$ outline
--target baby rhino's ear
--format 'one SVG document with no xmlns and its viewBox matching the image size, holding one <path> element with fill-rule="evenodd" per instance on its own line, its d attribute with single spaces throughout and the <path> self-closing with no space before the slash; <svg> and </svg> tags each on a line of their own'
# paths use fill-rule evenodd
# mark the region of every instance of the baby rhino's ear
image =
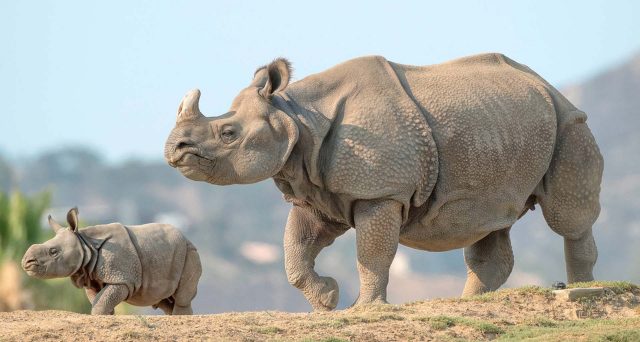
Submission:
<svg viewBox="0 0 640 342">
<path fill-rule="evenodd" d="M 68 213 L 67 214 L 67 221 L 69 225 L 69 229 L 74 232 L 77 232 L 78 228 L 78 211 L 77 207 L 73 207 L 75 208 L 70 209 Z"/>
</svg>

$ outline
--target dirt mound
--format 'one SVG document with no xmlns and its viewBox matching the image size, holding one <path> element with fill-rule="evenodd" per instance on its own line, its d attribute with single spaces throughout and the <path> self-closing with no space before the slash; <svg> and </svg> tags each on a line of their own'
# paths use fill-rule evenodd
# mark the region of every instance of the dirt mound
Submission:
<svg viewBox="0 0 640 342">
<path fill-rule="evenodd" d="M 338 341 L 447 340 L 490 340 L 495 339 L 518 340 L 535 337 L 544 340 L 580 340 L 586 337 L 613 340 L 640 340 L 640 288 L 627 283 L 607 283 L 603 295 L 571 302 L 554 295 L 550 290 L 537 287 L 504 290 L 467 299 L 441 299 L 397 305 L 379 305 L 327 313 L 303 313 L 257 312 L 186 316 L 91 316 L 59 311 L 19 311 L 11 313 L 0 313 L 0 340 L 32 341 L 53 340 L 123 340 L 135 341 L 176 340 L 244 340 L 253 341 L 276 340 Z"/>
</svg>

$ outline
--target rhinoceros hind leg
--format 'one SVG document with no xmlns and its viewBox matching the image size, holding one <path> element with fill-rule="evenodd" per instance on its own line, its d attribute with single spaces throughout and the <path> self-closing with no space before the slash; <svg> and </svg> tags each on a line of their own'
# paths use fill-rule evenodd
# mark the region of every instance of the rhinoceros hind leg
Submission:
<svg viewBox="0 0 640 342">
<path fill-rule="evenodd" d="M 462 296 L 466 297 L 480 294 L 498 289 L 506 281 L 512 270 L 514 263 L 509 231 L 510 227 L 505 229 L 494 231 L 482 239 L 470 246 L 464 249 L 465 262 L 467 266 L 467 278 Z"/>
<path fill-rule="evenodd" d="M 580 239 L 569 239 L 565 237 L 564 242 L 565 258 L 567 275 L 569 283 L 589 281 L 595 280 L 594 279 L 592 271 L 597 259 L 597 250 L 591 229 L 588 229 Z"/>
<path fill-rule="evenodd" d="M 192 309 L 191 304 L 189 304 L 184 306 L 178 305 L 174 305 L 172 313 L 172 315 L 190 315 L 193 313 Z"/>
<path fill-rule="evenodd" d="M 174 303 L 168 299 L 164 299 L 152 307 L 155 309 L 158 308 L 162 310 L 166 315 L 170 315 L 173 313 Z"/>
<path fill-rule="evenodd" d="M 603 165 L 603 160 L 596 143 L 586 123 L 570 123 L 563 128 L 559 135 L 557 145 L 549 169 L 536 193 L 546 221 L 553 231 L 564 237 L 564 247 L 568 282 L 588 281 L 593 280 L 592 270 L 597 258 L 597 251 L 592 232 L 592 227 L 600 212 L 599 196 Z"/>
<path fill-rule="evenodd" d="M 190 243 L 188 243 L 185 264 L 182 272 L 182 276 L 180 280 L 177 288 L 173 296 L 175 301 L 172 312 L 173 315 L 188 315 L 192 314 L 191 302 L 197 293 L 197 287 L 201 272 L 201 263 L 196 248 Z"/>
</svg>

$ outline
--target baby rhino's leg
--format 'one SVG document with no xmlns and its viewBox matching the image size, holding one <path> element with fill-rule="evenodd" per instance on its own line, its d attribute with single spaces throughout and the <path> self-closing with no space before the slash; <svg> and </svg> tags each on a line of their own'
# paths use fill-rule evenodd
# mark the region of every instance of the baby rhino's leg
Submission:
<svg viewBox="0 0 640 342">
<path fill-rule="evenodd" d="M 129 294 L 128 288 L 124 285 L 119 284 L 107 285 L 95 296 L 91 313 L 93 315 L 113 315 L 115 306 L 116 306 L 127 298 Z"/>
<path fill-rule="evenodd" d="M 177 288 L 173 296 L 175 300 L 172 313 L 174 315 L 191 315 L 192 313 L 191 302 L 196 295 L 198 282 L 201 274 L 201 265 L 198 253 L 195 247 L 189 242 L 187 242 L 187 251 L 182 275 Z"/>
</svg>

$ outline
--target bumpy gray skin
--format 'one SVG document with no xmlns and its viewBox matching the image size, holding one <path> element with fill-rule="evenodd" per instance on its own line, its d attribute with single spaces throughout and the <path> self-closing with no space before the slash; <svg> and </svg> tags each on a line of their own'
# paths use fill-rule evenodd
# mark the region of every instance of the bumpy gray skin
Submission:
<svg viewBox="0 0 640 342">
<path fill-rule="evenodd" d="M 361 285 L 356 305 L 385 301 L 389 269 L 399 243 L 422 250 L 441 251 L 463 248 L 469 275 L 462 295 L 469 296 L 497 289 L 505 282 L 514 264 L 508 231 L 515 222 L 538 202 L 550 227 L 564 238 L 568 282 L 591 280 L 597 253 L 591 229 L 599 213 L 599 195 L 603 161 L 584 114 L 532 70 L 500 54 L 482 54 L 432 66 L 417 67 L 393 63 L 376 56 L 351 60 L 289 85 L 290 64 L 282 58 L 256 71 L 253 82 L 236 97 L 228 113 L 216 118 L 205 117 L 198 109 L 199 91 L 189 92 L 179 107 L 177 123 L 166 142 L 165 156 L 169 164 L 191 179 L 220 185 L 258 182 L 271 176 L 292 206 L 284 233 L 285 264 L 289 282 L 301 290 L 316 310 L 332 310 L 338 302 L 338 286 L 333 278 L 319 276 L 314 270 L 314 258 L 350 227 L 356 228 L 358 269 Z"/>
<path fill-rule="evenodd" d="M 114 313 L 114 307 L 123 301 L 136 306 L 151 306 L 162 309 L 165 314 L 175 315 L 192 314 L 191 301 L 195 297 L 201 272 L 201 265 L 196 248 L 173 226 L 154 223 L 136 226 L 126 226 L 116 223 L 88 227 L 78 230 L 77 208 L 73 208 L 67 215 L 69 228 L 63 228 L 49 216 L 49 222 L 56 234 L 53 238 L 41 244 L 32 245 L 26 252 L 22 261 L 22 267 L 31 276 L 42 279 L 70 277 L 76 287 L 85 289 L 87 297 L 92 304 L 92 314 L 104 315 Z"/>
</svg>

